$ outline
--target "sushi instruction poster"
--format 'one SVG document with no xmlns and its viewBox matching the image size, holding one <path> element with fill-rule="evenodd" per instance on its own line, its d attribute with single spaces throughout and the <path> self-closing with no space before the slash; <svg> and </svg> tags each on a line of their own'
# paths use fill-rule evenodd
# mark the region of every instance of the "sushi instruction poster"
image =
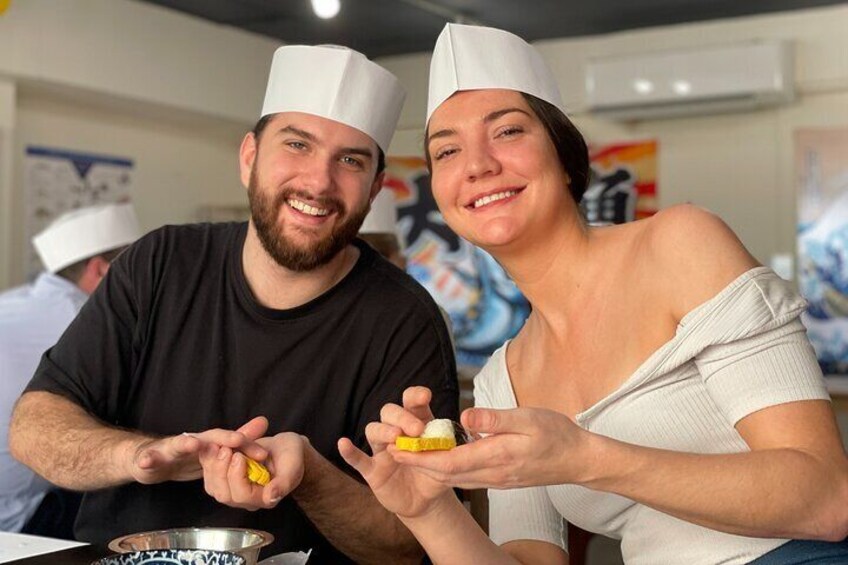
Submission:
<svg viewBox="0 0 848 565">
<path fill-rule="evenodd" d="M 803 319 L 823 372 L 830 375 L 848 376 L 848 128 L 799 129 L 795 133 L 795 159 L 798 207 L 797 244 L 799 290 L 810 303 Z"/>
<path fill-rule="evenodd" d="M 25 224 L 24 265 L 28 279 L 32 279 L 43 268 L 31 243 L 32 238 L 63 213 L 77 208 L 100 204 L 130 201 L 133 175 L 133 160 L 121 157 L 91 154 L 51 148 L 30 146 L 26 148 L 25 163 Z"/>
</svg>

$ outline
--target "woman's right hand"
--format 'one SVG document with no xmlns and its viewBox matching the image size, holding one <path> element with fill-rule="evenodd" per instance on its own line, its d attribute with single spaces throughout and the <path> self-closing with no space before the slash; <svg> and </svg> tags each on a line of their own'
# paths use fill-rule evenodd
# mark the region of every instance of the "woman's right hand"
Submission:
<svg viewBox="0 0 848 565">
<path fill-rule="evenodd" d="M 366 428 L 366 436 L 373 452 L 371 457 L 360 450 L 346 437 L 338 441 L 338 449 L 343 458 L 362 475 L 381 504 L 388 510 L 403 518 L 419 517 L 433 510 L 444 496 L 453 497 L 452 489 L 409 466 L 396 463 L 392 456 L 395 440 L 399 435 L 420 436 L 426 423 L 433 418 L 429 406 L 431 391 L 424 387 L 409 387 L 403 393 L 403 406 L 388 403 L 381 411 L 381 422 L 371 422 Z"/>
</svg>

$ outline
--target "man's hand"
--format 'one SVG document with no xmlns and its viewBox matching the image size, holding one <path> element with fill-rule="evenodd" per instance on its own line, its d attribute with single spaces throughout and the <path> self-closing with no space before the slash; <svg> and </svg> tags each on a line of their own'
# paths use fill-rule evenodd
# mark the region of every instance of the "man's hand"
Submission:
<svg viewBox="0 0 848 565">
<path fill-rule="evenodd" d="M 258 460 L 264 459 L 267 455 L 267 451 L 256 443 L 256 439 L 263 436 L 267 430 L 268 422 L 266 418 L 260 416 L 253 419 L 237 430 L 213 429 L 198 433 L 185 433 L 181 435 L 155 439 L 148 439 L 132 446 L 131 454 L 127 458 L 130 475 L 138 482 L 144 484 L 153 484 L 168 481 L 186 481 L 198 479 L 203 475 L 200 459 L 201 452 L 208 446 L 222 446 L 228 449 L 236 449 Z"/>
<path fill-rule="evenodd" d="M 264 464 L 270 472 L 271 480 L 265 487 L 247 480 L 247 464 L 243 450 L 223 445 L 209 444 L 204 447 L 200 455 L 205 491 L 220 503 L 234 507 L 255 510 L 262 508 L 272 508 L 300 484 L 304 473 L 304 452 L 307 440 L 296 433 L 287 432 L 271 437 L 258 439 L 256 443 L 267 451 L 267 455 L 258 456 L 247 453 L 247 455 Z"/>
</svg>

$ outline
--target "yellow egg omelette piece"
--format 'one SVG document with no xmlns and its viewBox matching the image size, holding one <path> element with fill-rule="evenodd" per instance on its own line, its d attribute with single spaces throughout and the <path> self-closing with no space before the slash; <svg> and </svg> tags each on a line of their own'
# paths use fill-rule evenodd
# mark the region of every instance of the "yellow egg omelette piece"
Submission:
<svg viewBox="0 0 848 565">
<path fill-rule="evenodd" d="M 247 478 L 251 481 L 262 486 L 267 485 L 270 481 L 270 474 L 267 468 L 260 463 L 246 456 L 247 466 Z"/>
<path fill-rule="evenodd" d="M 457 444 L 455 438 L 435 437 L 428 438 L 420 437 L 397 436 L 395 443 L 396 447 L 401 450 L 413 452 L 448 450 L 455 448 Z"/>
</svg>

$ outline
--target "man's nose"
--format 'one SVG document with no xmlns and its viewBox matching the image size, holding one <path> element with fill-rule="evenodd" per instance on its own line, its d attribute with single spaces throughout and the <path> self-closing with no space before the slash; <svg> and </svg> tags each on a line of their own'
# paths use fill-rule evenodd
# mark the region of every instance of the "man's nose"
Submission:
<svg viewBox="0 0 848 565">
<path fill-rule="evenodd" d="M 333 185 L 333 163 L 330 158 L 316 157 L 305 163 L 300 172 L 300 187 L 314 194 L 324 193 L 332 189 Z"/>
</svg>

